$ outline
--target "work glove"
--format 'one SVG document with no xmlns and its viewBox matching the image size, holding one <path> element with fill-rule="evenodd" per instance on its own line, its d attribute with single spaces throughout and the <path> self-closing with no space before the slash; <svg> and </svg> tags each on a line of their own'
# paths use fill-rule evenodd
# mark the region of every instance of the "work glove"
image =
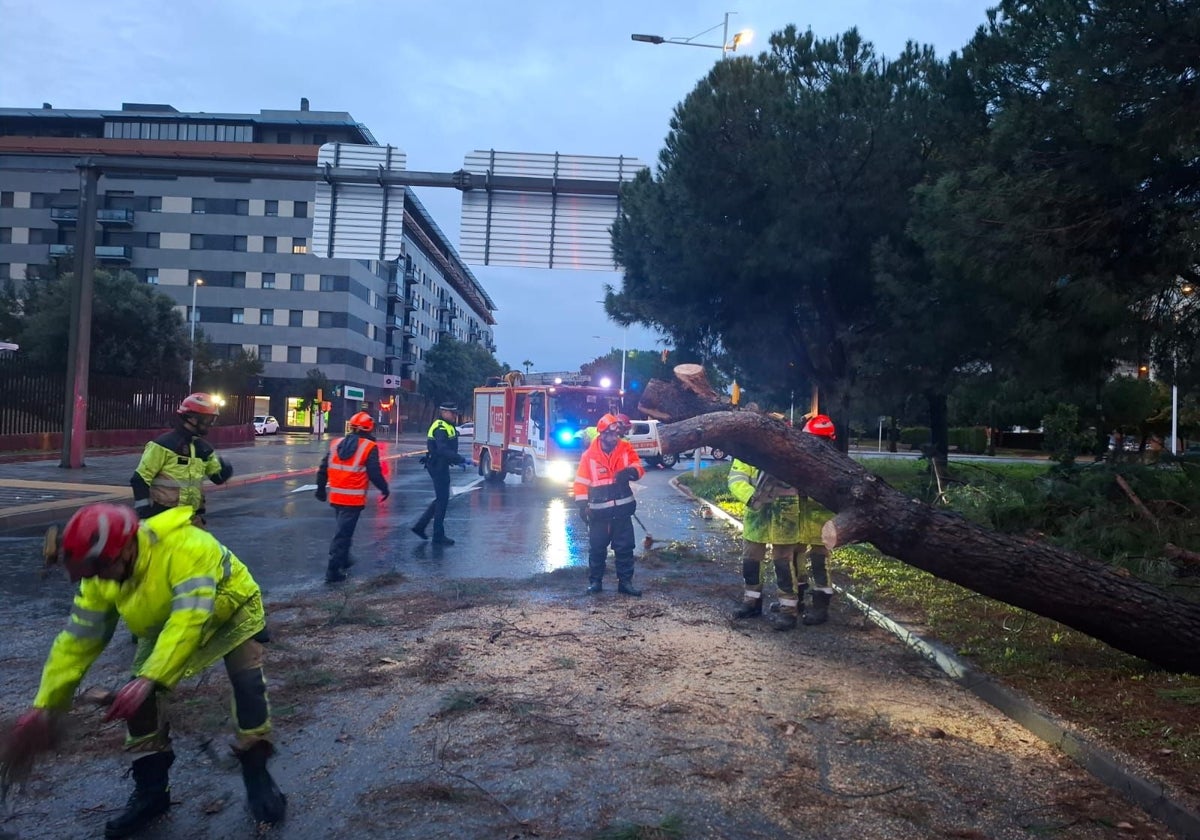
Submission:
<svg viewBox="0 0 1200 840">
<path fill-rule="evenodd" d="M 322 502 L 327 502 L 327 492 L 325 487 L 318 487 L 315 491 L 314 495 L 317 501 Z"/>
<path fill-rule="evenodd" d="M 640 477 L 639 471 L 634 467 L 628 467 L 618 472 L 618 478 L 627 482 L 637 481 Z"/>
<path fill-rule="evenodd" d="M 220 482 L 225 482 L 232 476 L 234 471 L 232 464 L 222 457 L 218 458 L 221 469 L 218 475 Z"/>
<path fill-rule="evenodd" d="M 419 460 L 419 464 L 423 466 L 427 466 L 429 462 L 429 458 L 428 454 L 422 456 Z"/>
<path fill-rule="evenodd" d="M 55 715 L 47 709 L 31 708 L 22 715 L 0 741 L 0 790 L 7 790 L 10 786 L 23 784 L 28 778 L 37 755 L 52 748 L 55 740 Z"/>
<path fill-rule="evenodd" d="M 383 490 L 380 495 L 380 502 L 386 502 L 389 498 L 391 494 L 389 490 Z"/>
<path fill-rule="evenodd" d="M 585 524 L 590 524 L 590 509 L 586 501 L 577 502 L 577 508 L 580 515 Z"/>
<path fill-rule="evenodd" d="M 147 678 L 137 677 L 130 681 L 117 692 L 103 720 L 108 721 L 116 719 L 123 719 L 127 720 L 134 716 L 150 695 L 154 689 L 155 685 L 154 681 Z"/>
</svg>

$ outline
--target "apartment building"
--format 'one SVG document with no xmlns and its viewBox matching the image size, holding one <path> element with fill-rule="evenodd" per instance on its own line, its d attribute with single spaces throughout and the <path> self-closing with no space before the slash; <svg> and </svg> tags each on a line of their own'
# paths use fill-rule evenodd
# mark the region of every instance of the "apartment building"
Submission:
<svg viewBox="0 0 1200 840">
<path fill-rule="evenodd" d="M 228 357 L 243 349 L 257 353 L 265 368 L 256 389 L 259 413 L 275 415 L 287 428 L 309 428 L 313 418 L 302 409 L 302 385 L 309 370 L 319 368 L 333 385 L 331 426 L 360 409 L 378 411 L 399 390 L 416 390 L 427 351 L 447 335 L 494 350 L 494 304 L 412 191 L 405 190 L 403 251 L 388 262 L 328 258 L 310 253 L 316 182 L 300 176 L 315 169 L 320 145 L 335 142 L 378 145 L 371 133 L 345 112 L 312 111 L 303 99 L 298 110 L 235 114 L 183 113 L 168 105 L 126 103 L 114 111 L 0 108 L 0 279 L 23 280 L 50 269 L 55 259 L 73 255 L 79 202 L 78 160 L 92 155 L 153 160 L 153 171 L 105 175 L 98 181 L 97 267 L 128 271 L 170 296 L 206 337 L 217 355 Z M 271 176 L 192 175 L 186 164 L 196 160 L 270 164 Z"/>
</svg>

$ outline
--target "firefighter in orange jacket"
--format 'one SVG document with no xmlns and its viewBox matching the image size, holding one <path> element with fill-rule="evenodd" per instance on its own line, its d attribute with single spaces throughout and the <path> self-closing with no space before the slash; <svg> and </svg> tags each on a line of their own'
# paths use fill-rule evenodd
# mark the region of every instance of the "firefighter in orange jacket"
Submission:
<svg viewBox="0 0 1200 840">
<path fill-rule="evenodd" d="M 635 539 L 632 520 L 637 505 L 628 483 L 641 479 L 645 472 L 641 461 L 631 444 L 621 438 L 621 425 L 615 416 L 606 413 L 596 424 L 598 435 L 582 454 L 574 484 L 574 495 L 579 512 L 589 528 L 589 595 L 601 592 L 608 546 L 614 550 L 619 593 L 636 597 L 642 594 L 633 585 Z"/>
<path fill-rule="evenodd" d="M 328 501 L 335 511 L 337 527 L 330 545 L 326 582 L 334 583 L 346 580 L 346 571 L 353 563 L 349 555 L 352 539 L 360 516 L 366 504 L 368 481 L 376 486 L 385 501 L 391 493 L 381 466 L 378 447 L 374 438 L 374 422 L 367 412 L 357 412 L 349 421 L 350 432 L 343 438 L 334 441 L 318 468 L 316 494 L 318 501 Z"/>
</svg>

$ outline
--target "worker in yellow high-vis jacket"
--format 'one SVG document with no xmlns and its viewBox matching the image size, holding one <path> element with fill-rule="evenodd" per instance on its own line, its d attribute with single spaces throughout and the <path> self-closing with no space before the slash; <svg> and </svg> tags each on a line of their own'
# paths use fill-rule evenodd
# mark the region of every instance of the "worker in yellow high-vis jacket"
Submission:
<svg viewBox="0 0 1200 840">
<path fill-rule="evenodd" d="M 136 833 L 171 806 L 167 772 L 174 760 L 165 701 L 175 685 L 223 658 L 232 687 L 237 737 L 232 749 L 240 761 L 251 812 L 258 822 L 274 823 L 283 820 L 287 802 L 267 770 L 267 761 L 273 752 L 268 698 L 262 667 L 266 625 L 260 589 L 245 565 L 210 533 L 191 524 L 194 509 L 182 505 L 142 521 L 130 506 L 94 503 L 77 511 L 63 530 L 60 549 L 69 578 L 80 585 L 66 626 L 52 645 L 32 708 L 19 719 L 8 739 L 10 754 L 30 754 L 21 745 L 46 745 L 54 716 L 66 712 L 81 680 L 111 639 L 121 618 L 139 639 L 130 681 L 117 692 L 105 719 L 127 720 L 126 749 L 138 756 L 131 766 L 135 785 L 125 810 L 106 823 L 105 837 L 118 838 Z"/>
</svg>

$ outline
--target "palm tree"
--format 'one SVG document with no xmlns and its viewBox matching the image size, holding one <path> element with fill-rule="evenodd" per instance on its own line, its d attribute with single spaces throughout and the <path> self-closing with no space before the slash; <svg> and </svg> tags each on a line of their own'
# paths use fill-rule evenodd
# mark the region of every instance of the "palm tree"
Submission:
<svg viewBox="0 0 1200 840">
<path fill-rule="evenodd" d="M 522 364 L 525 369 L 526 376 L 528 376 L 530 369 L 534 363 L 530 360 L 527 359 L 522 362 Z"/>
</svg>

